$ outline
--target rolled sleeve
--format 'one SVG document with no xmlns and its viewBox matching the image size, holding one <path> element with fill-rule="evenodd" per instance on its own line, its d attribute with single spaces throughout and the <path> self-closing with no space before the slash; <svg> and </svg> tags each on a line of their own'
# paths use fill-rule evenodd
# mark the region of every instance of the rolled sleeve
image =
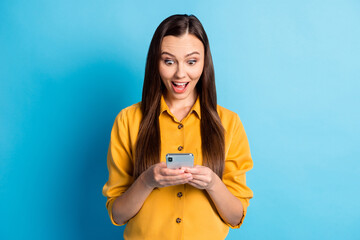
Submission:
<svg viewBox="0 0 360 240">
<path fill-rule="evenodd" d="M 227 136 L 225 140 L 229 142 L 228 144 L 229 148 L 226 155 L 224 172 L 222 180 L 228 189 L 233 195 L 239 199 L 242 204 L 243 208 L 243 216 L 239 224 L 235 226 L 228 224 L 229 227 L 234 228 L 239 228 L 242 224 L 247 212 L 247 209 L 249 205 L 249 200 L 253 197 L 253 193 L 251 189 L 246 185 L 246 172 L 252 169 L 253 165 L 252 156 L 251 158 L 249 143 L 243 126 L 237 114 L 236 115 L 232 122 L 233 122 L 231 130 L 226 132 Z"/>
<path fill-rule="evenodd" d="M 129 142 L 129 136 L 128 123 L 123 109 L 116 118 L 111 132 L 110 144 L 109 145 L 107 157 L 107 165 L 109 173 L 109 177 L 107 182 L 103 187 L 102 192 L 105 197 L 107 197 L 106 205 L 109 215 L 110 219 L 113 224 L 117 226 L 122 226 L 115 222 L 113 218 L 112 211 L 113 204 L 116 198 L 122 195 L 130 186 L 133 182 L 133 179 L 132 175 L 133 171 L 133 167 L 131 159 L 132 157 L 131 150 Z"/>
</svg>

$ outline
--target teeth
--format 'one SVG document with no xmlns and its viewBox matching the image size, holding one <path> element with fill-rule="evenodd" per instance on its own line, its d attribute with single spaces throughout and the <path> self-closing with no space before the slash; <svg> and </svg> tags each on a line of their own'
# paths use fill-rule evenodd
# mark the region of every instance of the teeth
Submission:
<svg viewBox="0 0 360 240">
<path fill-rule="evenodd" d="M 174 82 L 175 85 L 180 86 L 185 86 L 187 84 L 185 83 L 176 83 Z"/>
</svg>

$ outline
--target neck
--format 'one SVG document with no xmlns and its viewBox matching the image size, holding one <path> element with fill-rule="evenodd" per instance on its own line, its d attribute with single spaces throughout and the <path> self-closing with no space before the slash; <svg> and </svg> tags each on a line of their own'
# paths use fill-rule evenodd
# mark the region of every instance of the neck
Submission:
<svg viewBox="0 0 360 240">
<path fill-rule="evenodd" d="M 197 99 L 198 94 L 194 91 L 194 94 L 191 95 L 184 99 L 180 99 L 172 98 L 167 94 L 165 92 L 164 97 L 164 99 L 166 103 L 170 110 L 173 109 L 186 108 L 190 107 L 191 108 L 193 106 Z"/>
</svg>

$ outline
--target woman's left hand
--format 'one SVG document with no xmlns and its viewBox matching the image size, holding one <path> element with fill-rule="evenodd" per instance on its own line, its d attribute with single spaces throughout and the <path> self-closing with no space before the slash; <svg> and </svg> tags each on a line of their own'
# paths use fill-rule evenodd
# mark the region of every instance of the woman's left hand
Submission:
<svg viewBox="0 0 360 240">
<path fill-rule="evenodd" d="M 184 168 L 186 174 L 187 173 L 191 173 L 193 178 L 193 179 L 187 183 L 194 187 L 200 189 L 210 190 L 213 186 L 218 177 L 217 176 L 210 168 L 203 166 L 196 165 L 192 168 Z"/>
</svg>

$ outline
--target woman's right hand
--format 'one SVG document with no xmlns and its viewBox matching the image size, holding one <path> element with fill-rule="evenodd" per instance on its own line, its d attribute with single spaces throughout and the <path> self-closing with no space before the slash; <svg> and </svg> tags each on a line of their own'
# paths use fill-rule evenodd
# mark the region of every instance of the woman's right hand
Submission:
<svg viewBox="0 0 360 240">
<path fill-rule="evenodd" d="M 192 181 L 192 174 L 190 173 L 186 173 L 185 174 L 184 169 L 170 169 L 166 167 L 166 163 L 165 162 L 161 162 L 153 165 L 143 172 L 140 177 L 144 184 L 148 187 L 153 189 L 154 188 L 158 188 L 175 185 L 183 184 L 188 183 L 191 179 Z"/>
</svg>

